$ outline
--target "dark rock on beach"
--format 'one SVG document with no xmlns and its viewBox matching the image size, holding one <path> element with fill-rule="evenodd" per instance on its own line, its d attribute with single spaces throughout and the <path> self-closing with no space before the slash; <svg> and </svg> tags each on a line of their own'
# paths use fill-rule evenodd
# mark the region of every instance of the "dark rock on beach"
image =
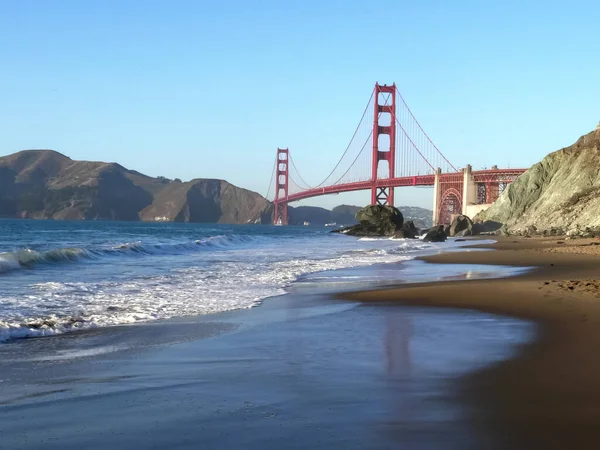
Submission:
<svg viewBox="0 0 600 450">
<path fill-rule="evenodd" d="M 447 237 L 443 224 L 428 230 L 425 234 L 423 238 L 423 242 L 442 242 L 446 241 Z"/>
<path fill-rule="evenodd" d="M 370 205 L 363 208 L 356 213 L 356 218 L 359 222 L 359 224 L 340 230 L 335 231 L 354 236 L 394 236 L 398 232 L 403 231 L 404 220 L 401 212 L 396 207 L 377 205 Z"/>
<path fill-rule="evenodd" d="M 339 205 L 330 210 L 321 207 L 311 206 L 296 206 L 288 205 L 288 216 L 289 224 L 294 225 L 301 225 L 307 221 L 312 225 L 324 225 L 330 223 L 335 223 L 339 225 L 349 226 L 357 223 L 356 214 L 362 208 L 357 206 L 347 205 Z M 398 208 L 402 213 L 405 220 L 411 220 L 417 228 L 428 228 L 432 226 L 431 219 L 432 215 L 432 211 L 424 208 L 409 206 L 399 206 Z"/>
<path fill-rule="evenodd" d="M 416 228 L 413 221 L 406 221 L 403 225 L 401 232 L 402 232 L 402 237 L 405 238 L 412 239 L 416 239 L 418 238 L 420 234 L 420 229 Z"/>
<path fill-rule="evenodd" d="M 498 222 L 488 220 L 486 221 L 474 222 L 472 230 L 475 235 L 481 234 L 490 235 L 500 235 L 500 231 L 502 228 L 503 224 Z"/>
<path fill-rule="evenodd" d="M 459 215 L 455 217 L 450 226 L 449 232 L 449 236 L 454 237 L 461 237 L 468 236 L 473 234 L 473 223 L 469 217 L 465 215 Z"/>
<path fill-rule="evenodd" d="M 370 205 L 363 208 L 356 213 L 356 218 L 359 222 L 359 224 L 368 227 L 374 227 L 381 231 L 381 233 L 387 235 L 392 234 L 397 230 L 402 228 L 404 221 L 402 213 L 396 207 L 377 205 Z"/>
</svg>

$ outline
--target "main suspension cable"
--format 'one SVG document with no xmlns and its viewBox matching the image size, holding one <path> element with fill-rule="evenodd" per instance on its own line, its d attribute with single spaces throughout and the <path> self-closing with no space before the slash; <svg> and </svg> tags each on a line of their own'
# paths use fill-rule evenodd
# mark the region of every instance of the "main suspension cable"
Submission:
<svg viewBox="0 0 600 450">
<path fill-rule="evenodd" d="M 433 142 L 417 120 L 398 89 L 396 87 L 396 92 L 407 110 L 421 131 L 440 156 L 444 159 L 449 166 L 457 172 L 459 171 L 455 168 L 442 153 Z"/>
<path fill-rule="evenodd" d="M 434 171 L 436 170 L 421 152 L 410 137 L 398 120 L 396 117 L 396 122 L 410 143 L 423 159 Z"/>
<path fill-rule="evenodd" d="M 317 188 L 323 186 L 328 179 L 332 176 L 335 171 L 339 166 L 349 150 L 358 132 L 369 107 L 374 96 L 374 90 L 373 90 L 359 122 L 344 152 L 334 168 L 332 170 L 322 182 L 311 188 Z M 306 183 L 309 187 L 308 183 Z"/>
<path fill-rule="evenodd" d="M 289 157 L 289 159 L 293 168 L 295 169 L 296 173 L 301 181 L 306 185 L 308 189 L 310 189 L 315 188 L 309 184 L 304 180 L 294 163 L 290 152 Z M 301 186 L 299 185 L 298 185 L 299 187 Z"/>
<path fill-rule="evenodd" d="M 277 165 L 277 158 L 276 156 L 274 163 L 271 176 L 271 179 L 268 186 L 267 192 L 264 198 L 268 200 L 269 200 L 268 197 L 273 181 L 273 177 L 274 178 Z"/>
<path fill-rule="evenodd" d="M 373 133 L 372 129 L 365 141 L 360 151 L 355 158 L 344 174 L 337 180 L 333 183 L 331 184 L 333 185 L 337 184 L 341 179 L 345 177 L 345 176 L 350 170 L 358 159 L 360 155 L 361 155 L 365 148 L 365 147 L 371 138 Z"/>
</svg>

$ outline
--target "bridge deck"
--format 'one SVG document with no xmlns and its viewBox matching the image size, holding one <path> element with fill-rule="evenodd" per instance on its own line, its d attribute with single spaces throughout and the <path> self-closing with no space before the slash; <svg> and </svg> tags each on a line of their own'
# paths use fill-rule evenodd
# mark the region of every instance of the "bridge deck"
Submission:
<svg viewBox="0 0 600 450">
<path fill-rule="evenodd" d="M 383 179 L 379 179 L 374 183 L 367 181 L 352 182 L 336 185 L 315 188 L 292 194 L 277 200 L 281 203 L 286 203 L 314 197 L 324 195 L 363 190 L 368 190 L 374 187 L 397 187 L 420 186 L 433 186 L 435 181 L 435 174 L 428 175 L 400 177 Z M 495 182 L 511 182 L 528 169 L 491 169 L 493 170 L 473 171 L 472 175 L 476 183 Z M 454 173 L 444 173 L 439 176 L 439 183 L 452 182 L 462 182 L 463 172 L 456 172 Z"/>
</svg>

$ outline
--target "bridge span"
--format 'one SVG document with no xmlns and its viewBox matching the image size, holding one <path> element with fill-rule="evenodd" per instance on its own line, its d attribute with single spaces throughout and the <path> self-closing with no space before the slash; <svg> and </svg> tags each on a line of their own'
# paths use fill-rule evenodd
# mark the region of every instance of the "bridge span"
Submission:
<svg viewBox="0 0 600 450">
<path fill-rule="evenodd" d="M 433 186 L 433 224 L 449 224 L 455 214 L 465 214 L 471 217 L 494 202 L 507 186 L 527 169 L 501 169 L 495 166 L 488 170 L 473 171 L 470 165 L 460 170 L 453 166 L 435 145 L 417 121 L 394 84 L 390 86 L 376 84 L 362 117 L 343 155 L 325 180 L 315 186 L 307 184 L 296 168 L 289 149 L 278 149 L 269 192 L 273 193 L 274 212 L 273 223 L 288 224 L 287 205 L 292 202 L 317 196 L 363 190 L 371 190 L 371 204 L 394 205 L 394 188 L 412 186 Z"/>
</svg>

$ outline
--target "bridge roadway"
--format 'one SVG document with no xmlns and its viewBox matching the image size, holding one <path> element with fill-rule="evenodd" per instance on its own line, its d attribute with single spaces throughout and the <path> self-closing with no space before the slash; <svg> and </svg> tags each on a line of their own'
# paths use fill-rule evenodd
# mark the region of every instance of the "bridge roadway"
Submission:
<svg viewBox="0 0 600 450">
<path fill-rule="evenodd" d="M 436 175 L 431 173 L 430 175 L 423 175 L 399 177 L 383 179 L 377 179 L 374 183 L 371 181 L 363 181 L 346 183 L 309 189 L 277 199 L 281 203 L 287 203 L 323 195 L 362 190 L 370 190 L 373 186 L 378 187 L 397 187 L 420 186 L 434 186 Z M 490 170 L 472 171 L 471 173 L 473 182 L 478 183 L 509 183 L 528 169 L 491 169 Z M 451 183 L 462 183 L 464 174 L 462 171 L 453 173 L 442 173 L 438 175 L 438 183 L 442 184 Z"/>
</svg>

